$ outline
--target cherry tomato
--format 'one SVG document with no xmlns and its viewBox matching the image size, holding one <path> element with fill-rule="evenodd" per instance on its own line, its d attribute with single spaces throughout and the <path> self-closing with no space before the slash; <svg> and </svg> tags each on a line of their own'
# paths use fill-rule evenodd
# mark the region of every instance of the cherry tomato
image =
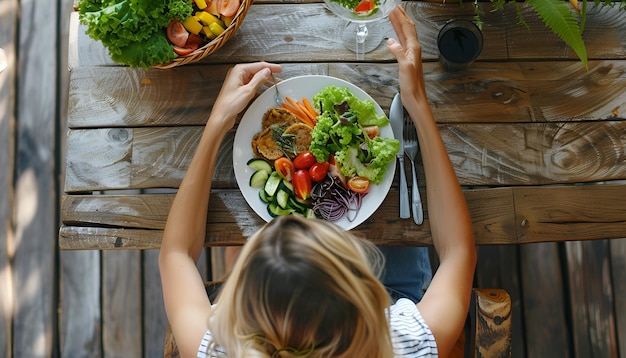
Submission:
<svg viewBox="0 0 626 358">
<path fill-rule="evenodd" d="M 367 192 L 370 186 L 370 182 L 368 178 L 360 176 L 357 176 L 350 178 L 347 183 L 349 189 L 356 193 L 361 194 L 363 194 Z"/>
<path fill-rule="evenodd" d="M 372 0 L 363 0 L 355 7 L 354 11 L 358 13 L 366 13 L 374 9 L 376 6 L 375 2 Z"/>
<path fill-rule="evenodd" d="M 167 28 L 167 36 L 169 40 L 173 45 L 181 48 L 185 47 L 189 36 L 189 32 L 185 29 L 182 23 L 178 19 L 173 19 L 169 24 Z"/>
<path fill-rule="evenodd" d="M 379 136 L 379 127 L 375 125 L 371 126 L 366 126 L 362 128 L 363 132 L 371 139 L 375 138 L 375 137 Z"/>
<path fill-rule="evenodd" d="M 328 172 L 330 164 L 329 162 L 324 162 L 320 163 L 316 162 L 309 169 L 309 174 L 311 178 L 312 181 L 317 182 L 322 181 L 326 176 Z"/>
<path fill-rule="evenodd" d="M 317 163 L 317 161 L 314 155 L 309 151 L 304 151 L 294 158 L 293 163 L 296 169 L 309 169 L 313 164 Z"/>
<path fill-rule="evenodd" d="M 216 4 L 218 12 L 223 16 L 228 17 L 234 16 L 237 12 L 240 6 L 240 0 L 214 0 L 212 1 L 217 1 L 217 4 Z"/>
<path fill-rule="evenodd" d="M 292 184 L 293 184 L 294 188 L 295 195 L 299 198 L 305 200 L 310 198 L 312 189 L 312 181 L 308 171 L 304 169 L 300 169 L 295 173 Z"/>
<path fill-rule="evenodd" d="M 282 178 L 290 182 L 294 179 L 295 168 L 292 161 L 286 157 L 282 157 L 274 160 L 274 168 Z"/>
</svg>

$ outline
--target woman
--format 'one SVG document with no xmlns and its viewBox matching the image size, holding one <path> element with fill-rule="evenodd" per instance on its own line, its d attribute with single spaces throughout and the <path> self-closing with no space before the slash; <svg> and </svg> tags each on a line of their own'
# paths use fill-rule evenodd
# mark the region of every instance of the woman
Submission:
<svg viewBox="0 0 626 358">
<path fill-rule="evenodd" d="M 159 259 L 166 311 L 182 357 L 228 356 L 233 357 L 338 357 L 447 356 L 461 333 L 468 310 L 476 256 L 470 218 L 464 198 L 427 100 L 422 72 L 421 51 L 414 24 L 399 6 L 389 16 L 399 40 L 389 39 L 386 45 L 398 61 L 402 102 L 416 126 L 426 175 L 429 217 L 433 240 L 440 264 L 422 299 L 417 303 L 402 296 L 393 302 L 377 276 L 380 270 L 381 254 L 377 248 L 328 222 L 302 219 L 291 216 L 275 219 L 250 238 L 236 262 L 221 292 L 216 305 L 211 305 L 195 264 L 203 247 L 211 180 L 216 161 L 218 145 L 235 122 L 236 117 L 253 97 L 258 87 L 281 69 L 278 65 L 265 63 L 237 65 L 229 72 L 214 106 L 195 155 L 173 203 L 166 226 Z"/>
</svg>

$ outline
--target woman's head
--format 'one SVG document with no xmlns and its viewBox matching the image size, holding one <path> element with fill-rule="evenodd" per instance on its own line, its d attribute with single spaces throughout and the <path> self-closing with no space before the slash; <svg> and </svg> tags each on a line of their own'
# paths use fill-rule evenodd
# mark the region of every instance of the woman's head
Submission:
<svg viewBox="0 0 626 358">
<path fill-rule="evenodd" d="M 376 276 L 382 260 L 380 254 L 374 246 L 327 222 L 300 218 L 286 215 L 273 220 L 248 241 L 220 295 L 211 329 L 216 341 L 231 354 L 250 356 L 253 351 L 287 357 L 312 351 L 311 356 L 388 356 L 391 346 L 385 311 L 389 301 L 386 291 Z"/>
</svg>

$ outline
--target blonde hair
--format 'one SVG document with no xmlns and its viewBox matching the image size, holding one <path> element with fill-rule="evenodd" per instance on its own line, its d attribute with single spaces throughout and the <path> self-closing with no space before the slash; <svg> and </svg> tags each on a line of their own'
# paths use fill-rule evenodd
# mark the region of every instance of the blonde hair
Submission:
<svg viewBox="0 0 626 358">
<path fill-rule="evenodd" d="M 209 325 L 214 344 L 222 346 L 230 357 L 386 357 L 393 356 L 387 313 L 389 298 L 385 289 L 377 277 L 382 267 L 382 255 L 375 246 L 326 221 L 306 219 L 291 215 L 274 219 L 250 239 L 243 249 L 219 296 Z"/>
</svg>

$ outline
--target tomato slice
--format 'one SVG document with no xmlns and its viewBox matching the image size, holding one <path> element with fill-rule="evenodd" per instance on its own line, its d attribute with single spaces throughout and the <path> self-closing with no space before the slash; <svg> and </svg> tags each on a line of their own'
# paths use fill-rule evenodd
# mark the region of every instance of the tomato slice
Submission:
<svg viewBox="0 0 626 358">
<path fill-rule="evenodd" d="M 289 159 L 285 157 L 281 157 L 274 161 L 274 168 L 282 178 L 290 182 L 294 179 L 295 169 L 293 162 Z"/>
<path fill-rule="evenodd" d="M 294 175 L 292 185 L 293 183 L 295 195 L 299 198 L 305 200 L 310 198 L 312 189 L 312 181 L 308 171 L 303 169 L 299 169 Z"/>
<path fill-rule="evenodd" d="M 366 13 L 372 11 L 376 6 L 375 2 L 372 0 L 363 0 L 355 7 L 354 11 L 358 13 Z"/>
<path fill-rule="evenodd" d="M 217 11 L 223 16 L 230 17 L 235 15 L 240 6 L 240 0 L 214 0 L 212 1 L 217 1 L 216 8 L 217 6 Z"/>
<path fill-rule="evenodd" d="M 309 151 L 304 151 L 294 158 L 293 163 L 296 169 L 309 169 L 313 164 L 317 163 L 317 161 L 314 155 Z"/>
<path fill-rule="evenodd" d="M 379 136 L 380 131 L 378 126 L 374 125 L 370 126 L 366 126 L 362 128 L 363 132 L 371 139 L 375 138 L 375 137 Z"/>
<path fill-rule="evenodd" d="M 328 172 L 330 164 L 329 162 L 324 162 L 320 163 L 316 162 L 309 169 L 309 174 L 311 178 L 312 181 L 317 182 L 322 181 L 326 176 Z"/>
<path fill-rule="evenodd" d="M 189 37 L 189 33 L 184 27 L 182 23 L 176 19 L 172 19 L 167 28 L 167 36 L 170 42 L 175 46 L 181 47 L 185 47 L 186 44 Z"/>
<path fill-rule="evenodd" d="M 360 176 L 357 176 L 350 178 L 347 183 L 349 189 L 356 193 L 361 194 L 363 194 L 367 192 L 370 186 L 370 182 L 368 178 Z"/>
<path fill-rule="evenodd" d="M 176 54 L 180 56 L 185 56 L 190 54 L 194 52 L 198 47 L 196 45 L 195 48 L 185 47 L 173 46 L 173 49 Z"/>
</svg>

